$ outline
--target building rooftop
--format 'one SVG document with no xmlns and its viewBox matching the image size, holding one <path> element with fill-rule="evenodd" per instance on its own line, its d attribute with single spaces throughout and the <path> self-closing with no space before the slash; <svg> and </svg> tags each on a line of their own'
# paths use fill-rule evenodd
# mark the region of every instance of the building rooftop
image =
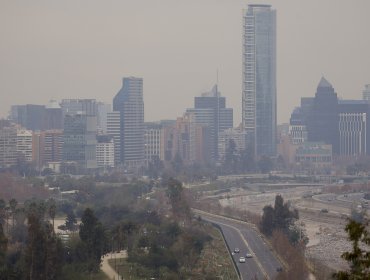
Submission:
<svg viewBox="0 0 370 280">
<path fill-rule="evenodd" d="M 333 87 L 331 83 L 328 82 L 325 78 L 326 77 L 322 77 L 318 85 L 318 88 L 331 88 Z"/>
</svg>

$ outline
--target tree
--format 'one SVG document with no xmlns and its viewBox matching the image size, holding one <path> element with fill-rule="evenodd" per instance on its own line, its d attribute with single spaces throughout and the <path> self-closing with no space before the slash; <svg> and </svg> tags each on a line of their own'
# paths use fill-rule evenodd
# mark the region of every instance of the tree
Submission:
<svg viewBox="0 0 370 280">
<path fill-rule="evenodd" d="M 270 205 L 263 207 L 263 213 L 260 225 L 262 231 L 265 235 L 270 236 L 274 230 L 280 230 L 285 233 L 293 244 L 301 240 L 297 237 L 302 236 L 300 229 L 296 224 L 295 226 L 295 222 L 299 217 L 297 209 L 290 210 L 290 206 L 289 202 L 284 203 L 284 201 L 281 195 L 277 195 L 275 198 L 275 202 L 274 207 Z M 302 240 L 308 241 L 304 235 Z"/>
<path fill-rule="evenodd" d="M 261 172 L 262 173 L 268 173 L 272 170 L 273 164 L 270 158 L 266 156 L 261 156 L 263 157 L 259 160 L 258 165 Z"/>
<path fill-rule="evenodd" d="M 5 220 L 5 218 L 6 212 L 5 214 L 6 202 L 2 199 L 0 199 L 0 223 L 3 224 Z"/>
<path fill-rule="evenodd" d="M 77 220 L 75 215 L 73 211 L 72 211 L 68 213 L 67 216 L 65 223 L 65 225 L 66 229 L 72 231 L 76 230 Z"/>
<path fill-rule="evenodd" d="M 268 236 L 272 236 L 271 235 L 275 226 L 274 221 L 275 217 L 274 208 L 270 205 L 268 205 L 263 208 L 263 213 L 261 223 L 261 231 Z"/>
<path fill-rule="evenodd" d="M 0 275 L 2 271 L 6 269 L 6 256 L 8 241 L 4 233 L 2 224 L 0 222 Z"/>
<path fill-rule="evenodd" d="M 62 264 L 62 252 L 60 240 L 56 236 L 51 224 L 47 221 L 44 220 L 44 216 L 45 208 L 43 204 L 31 203 L 28 210 L 28 239 L 25 254 L 25 262 L 24 267 L 26 279 L 33 280 L 44 280 L 48 279 L 52 280 L 60 278 L 60 271 Z"/>
<path fill-rule="evenodd" d="M 342 280 L 369 279 L 370 279 L 370 251 L 366 251 L 364 248 L 370 245 L 370 235 L 366 228 L 368 224 L 359 223 L 353 220 L 349 220 L 348 224 L 346 226 L 345 230 L 348 234 L 348 238 L 352 243 L 352 251 L 343 253 L 341 256 L 344 259 L 350 264 L 350 271 L 340 271 L 333 275 L 335 279 Z"/>
<path fill-rule="evenodd" d="M 173 214 L 175 217 L 190 218 L 190 209 L 185 198 L 183 194 L 183 190 L 182 183 L 176 180 L 177 179 L 170 178 L 167 183 L 167 192 L 166 192 L 170 202 L 172 209 Z"/>
<path fill-rule="evenodd" d="M 48 203 L 49 204 L 48 207 L 48 212 L 49 216 L 52 220 L 52 225 L 54 230 L 54 223 L 56 212 L 56 204 L 54 199 L 50 199 Z"/>
<path fill-rule="evenodd" d="M 79 234 L 84 247 L 86 250 L 87 257 L 86 261 L 88 262 L 88 270 L 91 274 L 91 272 L 95 272 L 99 270 L 101 259 L 102 254 L 103 256 L 105 239 L 104 230 L 101 224 L 95 216 L 93 211 L 89 208 L 86 208 L 81 218 L 81 222 Z"/>
<path fill-rule="evenodd" d="M 10 200 L 9 203 L 10 209 L 12 213 L 12 225 L 14 228 L 14 224 L 15 214 L 16 208 L 18 203 L 16 199 L 14 199 L 14 198 Z"/>
</svg>

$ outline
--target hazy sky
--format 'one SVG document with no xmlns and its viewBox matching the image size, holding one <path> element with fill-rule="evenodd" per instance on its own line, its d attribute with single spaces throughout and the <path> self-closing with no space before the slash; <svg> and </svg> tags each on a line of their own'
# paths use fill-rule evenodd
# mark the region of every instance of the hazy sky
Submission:
<svg viewBox="0 0 370 280">
<path fill-rule="evenodd" d="M 301 96 L 313 96 L 320 78 L 323 74 L 333 85 L 340 97 L 348 99 L 360 99 L 364 85 L 370 82 L 370 0 L 290 0 L 266 1 L 216 0 L 99 0 L 0 0 L 0 117 L 6 116 L 12 104 L 46 104 L 49 99 L 76 98 L 91 98 L 110 103 L 121 86 L 121 79 L 125 76 L 138 76 L 144 78 L 145 121 L 175 118 L 182 115 L 186 108 L 193 106 L 193 97 L 211 88 L 216 81 L 217 68 L 219 73 L 219 88 L 222 94 L 227 97 L 227 106 L 234 108 L 234 124 L 241 122 L 242 13 L 249 3 L 270 3 L 277 11 L 277 39 L 278 123 L 287 122 L 293 108 L 299 105 Z"/>
</svg>

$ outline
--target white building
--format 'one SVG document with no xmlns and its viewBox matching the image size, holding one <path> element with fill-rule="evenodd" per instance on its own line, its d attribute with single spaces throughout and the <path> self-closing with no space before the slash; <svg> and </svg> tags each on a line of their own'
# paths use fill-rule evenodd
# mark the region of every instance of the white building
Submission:
<svg viewBox="0 0 370 280">
<path fill-rule="evenodd" d="M 18 129 L 17 132 L 17 138 L 16 143 L 17 151 L 17 155 L 20 156 L 24 157 L 25 161 L 30 162 L 32 161 L 32 131 L 30 130 L 22 129 Z"/>
<path fill-rule="evenodd" d="M 0 168 L 6 168 L 15 165 L 17 160 L 17 131 L 16 127 L 8 122 L 9 121 L 0 120 Z"/>
<path fill-rule="evenodd" d="M 107 134 L 112 136 L 113 137 L 114 145 L 114 158 L 115 166 L 119 165 L 121 162 L 121 138 L 120 117 L 120 113 L 119 111 L 115 111 L 113 112 L 108 112 L 107 115 Z"/>
<path fill-rule="evenodd" d="M 161 130 L 162 126 L 160 124 L 154 123 L 144 123 L 144 150 L 145 162 L 147 166 L 151 161 L 155 160 L 159 160 L 161 155 Z"/>
<path fill-rule="evenodd" d="M 96 156 L 97 164 L 98 168 L 111 168 L 115 166 L 114 161 L 115 163 L 114 156 L 114 141 L 113 136 L 109 135 L 98 135 L 97 137 L 96 152 Z"/>
</svg>

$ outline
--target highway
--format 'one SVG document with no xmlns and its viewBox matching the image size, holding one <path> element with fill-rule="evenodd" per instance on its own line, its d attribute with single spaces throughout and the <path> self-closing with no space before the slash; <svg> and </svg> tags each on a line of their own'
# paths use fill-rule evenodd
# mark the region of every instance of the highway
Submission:
<svg viewBox="0 0 370 280">
<path fill-rule="evenodd" d="M 256 279 L 275 279 L 278 273 L 277 270 L 278 267 L 283 267 L 268 246 L 251 225 L 222 217 L 208 214 L 203 212 L 197 212 L 202 218 L 202 219 L 219 225 L 223 232 L 227 245 L 232 252 L 236 248 L 240 248 L 240 253 L 236 253 L 232 256 L 241 274 L 241 279 L 245 280 Z M 246 263 L 239 263 L 239 257 L 245 257 L 246 253 L 250 253 L 254 256 L 251 258 L 246 258 Z"/>
</svg>

